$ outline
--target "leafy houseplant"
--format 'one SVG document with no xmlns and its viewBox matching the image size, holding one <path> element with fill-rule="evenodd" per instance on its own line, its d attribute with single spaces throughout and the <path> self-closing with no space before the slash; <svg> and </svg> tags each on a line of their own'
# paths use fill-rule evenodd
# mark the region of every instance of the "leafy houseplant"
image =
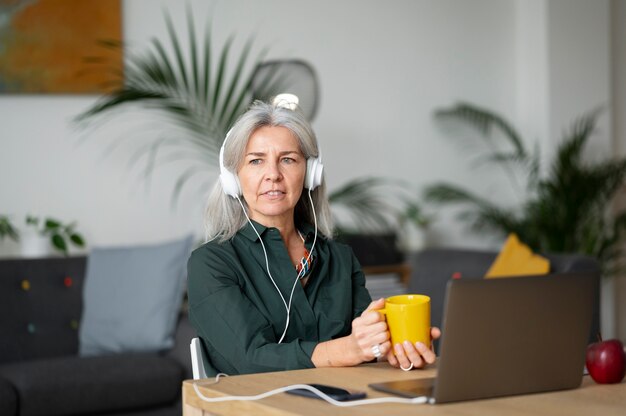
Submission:
<svg viewBox="0 0 626 416">
<path fill-rule="evenodd" d="M 0 242 L 5 238 L 9 238 L 16 242 L 20 241 L 19 240 L 19 235 L 17 230 L 11 222 L 8 216 L 4 215 L 0 215 Z"/>
<path fill-rule="evenodd" d="M 545 175 L 540 175 L 539 152 L 537 146 L 532 153 L 526 149 L 518 133 L 505 119 L 492 111 L 469 104 L 462 103 L 455 106 L 437 111 L 436 116 L 442 119 L 454 119 L 470 125 L 483 134 L 489 144 L 484 160 L 504 168 L 507 175 L 525 185 L 525 190 L 519 189 L 520 199 L 525 201 L 517 208 L 503 207 L 457 185 L 444 183 L 433 184 L 425 189 L 426 200 L 442 204 L 450 204 L 463 206 L 462 217 L 476 230 L 490 229 L 503 234 L 514 232 L 535 250 L 542 252 L 573 252 L 591 255 L 599 260 L 606 274 L 612 273 L 618 265 L 622 254 L 620 246 L 626 227 L 626 210 L 611 211 L 613 199 L 623 184 L 626 173 L 626 159 L 606 160 L 595 164 L 583 161 L 583 150 L 594 130 L 599 111 L 592 111 L 575 121 L 559 145 Z M 505 151 L 498 150 L 492 140 L 491 130 L 498 131 L 508 147 Z"/>
<path fill-rule="evenodd" d="M 26 224 L 29 226 L 34 228 L 39 235 L 49 238 L 51 246 L 65 255 L 69 255 L 69 246 L 72 244 L 77 247 L 85 247 L 85 242 L 83 236 L 75 231 L 76 223 L 64 224 L 59 221 L 52 218 L 41 219 L 30 215 L 26 219 Z"/>
<path fill-rule="evenodd" d="M 104 64 L 104 70 L 113 70 L 121 79 L 119 88 L 105 95 L 95 104 L 77 117 L 78 123 L 85 124 L 118 114 L 115 110 L 139 108 L 147 114 L 153 114 L 168 122 L 173 128 L 172 132 L 152 134 L 137 145 L 137 135 L 130 134 L 126 139 L 133 138 L 137 147 L 130 161 L 133 165 L 141 161 L 145 162 L 144 175 L 149 178 L 156 166 L 184 160 L 185 166 L 178 175 L 172 194 L 172 203 L 176 202 L 184 186 L 195 175 L 205 173 L 217 164 L 218 153 L 227 131 L 239 115 L 243 113 L 254 99 L 249 92 L 254 73 L 248 67 L 257 65 L 266 54 L 266 50 L 260 51 L 252 63 L 252 39 L 246 42 L 231 71 L 230 58 L 234 37 L 230 37 L 221 48 L 215 50 L 208 24 L 201 42 L 197 41 L 192 10 L 188 8 L 187 19 L 187 31 L 189 49 L 185 50 L 168 13 L 164 13 L 168 36 L 166 44 L 157 38 L 153 38 L 147 51 L 138 54 L 125 49 L 125 70 L 109 68 L 95 56 L 85 60 L 99 65 Z M 256 82 L 265 87 L 257 94 L 269 97 L 280 91 L 285 86 L 280 74 L 269 72 Z M 102 46 L 114 48 L 122 47 L 118 42 L 104 42 Z"/>
<path fill-rule="evenodd" d="M 408 226 L 407 222 L 412 222 L 421 228 L 425 227 L 429 221 L 414 198 L 414 195 L 403 182 L 376 177 L 363 177 L 351 180 L 329 193 L 329 199 L 337 227 L 337 239 L 351 245 L 362 265 L 374 265 L 396 263 L 402 261 L 402 254 L 397 247 L 397 236 Z"/>
</svg>

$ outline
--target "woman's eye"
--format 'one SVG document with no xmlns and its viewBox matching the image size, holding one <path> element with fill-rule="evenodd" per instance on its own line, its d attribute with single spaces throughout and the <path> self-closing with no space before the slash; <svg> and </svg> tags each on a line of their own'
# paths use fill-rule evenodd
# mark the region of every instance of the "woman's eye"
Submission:
<svg viewBox="0 0 626 416">
<path fill-rule="evenodd" d="M 249 164 L 253 165 L 257 165 L 261 163 L 263 161 L 260 159 L 253 159 L 249 161 Z"/>
<path fill-rule="evenodd" d="M 290 164 L 295 162 L 295 159 L 288 157 L 286 157 L 282 159 L 283 163 Z"/>
</svg>

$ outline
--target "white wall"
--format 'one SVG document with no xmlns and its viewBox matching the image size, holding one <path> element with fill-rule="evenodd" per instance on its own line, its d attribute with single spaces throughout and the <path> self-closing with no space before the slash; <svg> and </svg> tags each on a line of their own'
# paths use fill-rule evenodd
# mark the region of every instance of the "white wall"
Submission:
<svg viewBox="0 0 626 416">
<path fill-rule="evenodd" d="M 299 57 L 314 64 L 321 82 L 321 107 L 314 125 L 324 151 L 327 180 L 331 188 L 359 175 L 381 175 L 407 179 L 417 188 L 437 180 L 453 181 L 475 189 L 483 195 L 497 197 L 515 206 L 515 195 L 494 171 L 471 169 L 469 147 L 432 119 L 433 109 L 463 100 L 490 107 L 519 125 L 532 138 L 547 131 L 553 136 L 577 114 L 609 99 L 608 1 L 561 0 L 411 0 L 384 2 L 374 0 L 309 1 L 264 0 L 190 1 L 199 24 L 212 13 L 217 43 L 236 32 L 239 47 L 248 36 L 255 35 L 257 46 L 271 45 L 270 57 Z M 117 127 L 90 133 L 86 143 L 76 145 L 81 136 L 69 120 L 94 102 L 96 96 L 0 96 L 0 212 L 21 219 L 27 212 L 54 215 L 66 220 L 77 220 L 91 246 L 159 241 L 194 232 L 202 236 L 201 214 L 204 201 L 203 190 L 185 193 L 176 211 L 169 208 L 173 169 L 160 170 L 147 192 L 137 167 L 129 171 L 123 146 L 109 158 L 102 158 L 108 139 L 125 133 L 130 140 L 139 132 Z M 140 48 L 151 36 L 165 37 L 165 28 L 160 10 L 165 6 L 172 14 L 177 28 L 183 28 L 186 3 L 177 0 L 125 0 L 123 4 L 125 39 Z M 440 212 L 433 227 L 434 243 L 450 246 L 497 247 L 500 242 L 466 233 L 448 212 Z M 553 137 L 536 137 L 548 150 L 554 147 Z M 543 82 L 528 74 L 531 68 Z"/>
<path fill-rule="evenodd" d="M 622 157 L 626 157 L 626 42 L 623 41 L 626 37 L 626 0 L 613 0 L 611 9 L 612 25 L 612 74 L 613 96 L 612 108 L 614 117 L 613 129 L 614 133 L 614 139 L 613 148 L 616 154 Z M 615 335 L 622 340 L 626 340 L 626 273 L 622 273 L 612 284 L 606 284 L 614 293 L 608 293 L 606 297 L 613 302 L 616 317 L 614 325 Z M 622 192 L 622 197 L 619 206 L 623 209 L 626 205 L 626 192 Z"/>
</svg>

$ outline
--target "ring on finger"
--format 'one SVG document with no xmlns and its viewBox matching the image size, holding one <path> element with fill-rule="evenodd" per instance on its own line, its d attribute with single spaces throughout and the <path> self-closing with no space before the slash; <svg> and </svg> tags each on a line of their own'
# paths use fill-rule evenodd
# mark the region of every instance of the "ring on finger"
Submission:
<svg viewBox="0 0 626 416">
<path fill-rule="evenodd" d="M 404 368 L 400 363 L 400 368 L 404 371 L 409 371 L 414 368 L 412 367 L 414 366 L 412 362 L 408 368 Z"/>
<path fill-rule="evenodd" d="M 372 355 L 373 353 L 374 357 L 378 358 L 382 356 L 382 353 L 380 348 L 380 344 L 376 344 L 371 347 Z"/>
</svg>

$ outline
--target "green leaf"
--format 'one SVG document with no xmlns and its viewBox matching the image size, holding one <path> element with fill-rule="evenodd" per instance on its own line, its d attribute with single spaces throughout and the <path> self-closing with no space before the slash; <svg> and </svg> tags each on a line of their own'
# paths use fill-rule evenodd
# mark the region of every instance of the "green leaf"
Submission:
<svg viewBox="0 0 626 416">
<path fill-rule="evenodd" d="M 45 221 L 45 230 L 48 231 L 52 231 L 56 230 L 61 227 L 61 223 L 57 220 L 50 218 L 46 218 Z"/>
<path fill-rule="evenodd" d="M 8 216 L 0 216 L 0 240 L 7 237 L 17 242 L 19 241 L 19 235 L 17 231 L 11 222 Z"/>
<path fill-rule="evenodd" d="M 438 112 L 438 116 L 459 118 L 475 126 L 484 134 L 488 134 L 491 127 L 498 127 L 513 145 L 513 152 L 488 151 L 482 158 L 508 168 L 510 172 L 523 171 L 527 192 L 524 201 L 514 210 L 500 207 L 458 186 L 442 183 L 432 185 L 426 188 L 425 196 L 429 201 L 441 204 L 455 204 L 463 207 L 462 219 L 475 230 L 482 232 L 487 229 L 503 234 L 514 232 L 536 251 L 562 253 L 583 253 L 600 259 L 604 271 L 615 271 L 620 263 L 624 263 L 624 246 L 626 235 L 626 210 L 613 206 L 613 200 L 623 188 L 626 177 L 626 159 L 610 159 L 593 163 L 584 159 L 584 149 L 594 131 L 600 109 L 595 109 L 575 120 L 560 142 L 544 177 L 540 173 L 540 149 L 536 144 L 531 155 L 525 152 L 515 131 L 503 118 L 489 111 L 470 105 L 459 105 L 451 109 Z"/>
<path fill-rule="evenodd" d="M 489 134 L 492 128 L 500 130 L 515 150 L 516 154 L 520 157 L 525 157 L 527 152 L 519 135 L 515 129 L 502 117 L 491 111 L 468 103 L 460 103 L 453 107 L 436 111 L 436 116 L 443 119 L 448 118 L 455 119 L 467 123 L 475 128 L 485 135 Z"/>
<path fill-rule="evenodd" d="M 390 195 L 399 196 L 403 190 L 400 183 L 386 179 L 375 177 L 361 177 L 349 181 L 329 194 L 329 201 L 331 206 L 348 213 L 353 228 L 357 228 L 360 232 L 387 232 L 396 228 L 406 209 L 405 204 L 400 205 L 401 197 L 397 202 Z M 339 223 L 337 227 L 348 231 L 351 225 Z"/>
<path fill-rule="evenodd" d="M 83 247 L 85 246 L 85 242 L 83 237 L 82 236 L 82 235 L 75 233 L 70 234 L 70 239 L 75 245 L 79 247 Z"/>
<path fill-rule="evenodd" d="M 145 170 L 147 179 L 163 164 L 167 153 L 185 149 L 188 155 L 201 154 L 207 168 L 216 167 L 217 155 L 227 130 L 248 107 L 252 98 L 249 91 L 253 74 L 249 67 L 254 67 L 268 51 L 263 48 L 253 61 L 253 41 L 249 39 L 239 53 L 233 54 L 234 36 L 230 36 L 225 43 L 215 48 L 210 32 L 210 24 L 206 24 L 202 43 L 196 41 L 196 29 L 192 10 L 188 7 L 185 32 L 189 41 L 184 46 L 168 12 L 164 11 L 163 15 L 167 30 L 164 40 L 156 38 L 151 39 L 147 51 L 124 50 L 125 71 L 123 87 L 101 97 L 96 103 L 75 118 L 77 122 L 87 124 L 105 120 L 111 122 L 118 109 L 139 108 L 143 111 L 154 114 L 176 129 L 176 138 L 171 134 L 164 134 L 150 138 L 154 146 L 141 146 L 147 153 L 142 156 L 138 147 L 136 152 L 131 151 L 130 163 L 134 164 L 145 156 L 149 162 Z M 177 199 L 180 194 L 180 181 L 190 181 L 194 175 L 186 174 L 184 166 L 177 176 L 177 183 L 171 194 Z M 129 141 L 136 142 L 136 131 L 127 135 Z M 278 87 L 279 83 L 275 82 L 267 87 Z M 218 59 L 211 59 L 214 50 Z"/>
<path fill-rule="evenodd" d="M 56 234 L 52 234 L 51 239 L 52 246 L 66 255 L 68 254 L 68 250 L 66 242 L 63 236 L 55 233 Z"/>
</svg>

